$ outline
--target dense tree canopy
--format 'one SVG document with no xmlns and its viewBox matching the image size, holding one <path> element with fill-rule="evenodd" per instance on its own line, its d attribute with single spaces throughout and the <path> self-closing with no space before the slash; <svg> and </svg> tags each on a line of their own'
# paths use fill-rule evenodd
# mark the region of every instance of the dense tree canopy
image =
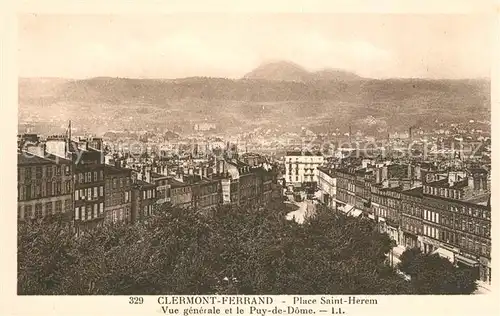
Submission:
<svg viewBox="0 0 500 316">
<path fill-rule="evenodd" d="M 344 217 L 325 209 L 318 209 L 315 216 L 300 224 L 285 219 L 286 208 L 280 201 L 263 208 L 245 207 L 236 208 L 222 207 L 204 214 L 189 210 L 172 209 L 161 212 L 145 223 L 104 227 L 79 238 L 74 237 L 56 221 L 52 224 L 36 223 L 19 226 L 18 239 L 18 294 L 69 294 L 74 295 L 183 294 L 408 294 L 413 292 L 411 283 L 404 280 L 385 264 L 386 256 L 392 245 L 387 235 L 376 232 L 370 220 Z"/>
<path fill-rule="evenodd" d="M 409 275 L 411 279 L 412 286 L 416 294 L 471 294 L 478 288 L 472 270 L 464 268 L 455 267 L 448 259 L 443 258 L 436 254 L 424 254 L 417 248 L 412 248 L 405 251 L 400 258 L 401 261 L 398 267 L 401 271 Z"/>
</svg>

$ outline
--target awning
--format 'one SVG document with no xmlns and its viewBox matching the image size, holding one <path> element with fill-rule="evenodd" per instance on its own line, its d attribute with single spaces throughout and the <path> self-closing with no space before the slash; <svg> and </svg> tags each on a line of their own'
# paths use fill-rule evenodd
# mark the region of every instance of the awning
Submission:
<svg viewBox="0 0 500 316">
<path fill-rule="evenodd" d="M 459 254 L 458 253 L 455 257 L 457 260 L 458 261 L 472 267 L 474 267 L 478 266 L 479 263 L 476 261 L 472 259 L 471 259 Z"/>
<path fill-rule="evenodd" d="M 349 204 L 347 204 L 341 208 L 341 211 L 347 214 L 353 210 L 354 208 L 354 206 Z"/>
<path fill-rule="evenodd" d="M 348 214 L 354 217 L 357 217 L 362 214 L 362 211 L 358 209 L 354 209 Z"/>
<path fill-rule="evenodd" d="M 447 249 L 446 249 L 439 247 L 432 253 L 437 254 L 440 256 L 440 257 L 448 259 L 450 262 L 454 262 L 455 254 L 455 253 Z"/>
</svg>

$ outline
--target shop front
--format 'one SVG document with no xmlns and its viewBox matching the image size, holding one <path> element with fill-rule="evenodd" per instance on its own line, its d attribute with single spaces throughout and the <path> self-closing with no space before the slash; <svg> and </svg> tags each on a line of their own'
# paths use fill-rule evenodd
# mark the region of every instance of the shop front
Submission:
<svg viewBox="0 0 500 316">
<path fill-rule="evenodd" d="M 479 265 L 480 263 L 479 270 L 479 279 L 480 281 L 485 283 L 486 284 L 491 285 L 491 263 L 490 259 L 484 257 L 480 257 L 479 260 Z"/>
<path fill-rule="evenodd" d="M 411 233 L 407 231 L 405 231 L 403 232 L 403 236 L 402 243 L 403 241 L 403 246 L 409 249 L 419 247 L 418 239 L 417 235 Z"/>
<path fill-rule="evenodd" d="M 443 244 L 438 241 L 428 237 L 424 236 L 419 236 L 421 242 L 420 247 L 422 252 L 426 254 L 431 253 L 435 251 L 442 246 L 442 245 Z"/>
<path fill-rule="evenodd" d="M 461 254 L 457 254 L 455 257 L 456 261 L 456 264 L 459 268 L 468 269 L 472 271 L 476 280 L 480 278 L 480 265 L 477 259 L 473 256 L 462 253 Z"/>
</svg>

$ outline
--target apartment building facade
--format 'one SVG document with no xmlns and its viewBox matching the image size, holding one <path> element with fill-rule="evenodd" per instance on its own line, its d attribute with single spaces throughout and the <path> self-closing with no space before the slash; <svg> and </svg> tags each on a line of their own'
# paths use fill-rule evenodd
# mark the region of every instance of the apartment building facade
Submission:
<svg viewBox="0 0 500 316">
<path fill-rule="evenodd" d="M 46 154 L 42 157 L 25 152 L 18 152 L 17 158 L 18 202 L 18 222 L 20 223 L 37 220 L 53 216 L 61 217 L 68 226 L 68 228 L 72 226 L 73 219 L 72 215 L 73 203 L 73 190 L 72 165 L 71 161 L 54 155 Z"/>
<path fill-rule="evenodd" d="M 87 231 L 103 225 L 105 214 L 104 210 L 105 194 L 104 164 L 102 158 L 102 152 L 87 148 L 86 150 L 81 149 L 77 152 L 72 152 L 72 160 L 74 164 L 74 184 L 75 188 L 74 195 L 74 210 L 75 232 L 78 235 L 84 234 Z"/>
<path fill-rule="evenodd" d="M 318 169 L 318 188 L 321 193 L 319 199 L 321 203 L 330 208 L 336 209 L 337 187 L 337 177 L 335 171 L 335 169 L 321 166 Z"/>
<path fill-rule="evenodd" d="M 132 223 L 132 170 L 109 165 L 105 165 L 104 169 L 105 185 L 104 189 L 105 195 L 105 209 L 104 207 L 105 216 L 104 220 L 105 224 L 128 223 Z"/>
<path fill-rule="evenodd" d="M 133 223 L 138 222 L 144 222 L 151 216 L 155 213 L 156 209 L 157 193 L 156 186 L 154 183 L 150 183 L 140 180 L 133 180 L 132 189 L 131 191 L 132 195 L 131 220 Z"/>
<path fill-rule="evenodd" d="M 324 163 L 324 158 L 321 153 L 317 153 L 302 151 L 292 151 L 287 153 L 284 159 L 285 167 L 285 180 L 287 184 L 292 187 L 301 187 L 305 185 L 317 185 L 318 179 L 318 172 L 317 168 Z"/>
</svg>

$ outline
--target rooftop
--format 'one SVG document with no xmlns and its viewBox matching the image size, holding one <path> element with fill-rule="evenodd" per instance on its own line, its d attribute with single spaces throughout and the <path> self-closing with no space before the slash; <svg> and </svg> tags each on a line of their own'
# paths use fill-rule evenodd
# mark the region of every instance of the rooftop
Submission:
<svg viewBox="0 0 500 316">
<path fill-rule="evenodd" d="M 129 173 L 133 170 L 126 168 L 119 168 L 112 165 L 104 165 L 104 171 L 108 174 L 122 174 Z"/>
<path fill-rule="evenodd" d="M 287 153 L 286 151 L 286 156 L 321 156 L 323 155 L 319 152 L 301 151 L 288 151 Z"/>
<path fill-rule="evenodd" d="M 476 204 L 481 205 L 488 205 L 491 195 L 490 193 L 486 193 L 478 195 L 477 195 L 463 201 Z"/>
<path fill-rule="evenodd" d="M 187 186 L 189 186 L 189 184 L 182 182 L 172 178 L 170 178 L 169 177 L 168 182 L 172 188 L 182 187 Z"/>
<path fill-rule="evenodd" d="M 411 189 L 402 191 L 403 194 L 412 196 L 417 197 L 423 197 L 423 187 L 418 187 Z"/>
<path fill-rule="evenodd" d="M 138 179 L 137 179 L 134 185 L 137 187 L 153 187 L 156 185 L 152 183 L 151 183 Z"/>
<path fill-rule="evenodd" d="M 31 154 L 27 152 L 18 152 L 17 155 L 17 164 L 20 165 L 25 165 L 46 164 L 50 164 L 55 163 L 48 159 L 47 159 Z"/>
<path fill-rule="evenodd" d="M 168 178 L 168 176 L 154 172 L 151 172 L 151 178 L 153 179 Z"/>
</svg>

